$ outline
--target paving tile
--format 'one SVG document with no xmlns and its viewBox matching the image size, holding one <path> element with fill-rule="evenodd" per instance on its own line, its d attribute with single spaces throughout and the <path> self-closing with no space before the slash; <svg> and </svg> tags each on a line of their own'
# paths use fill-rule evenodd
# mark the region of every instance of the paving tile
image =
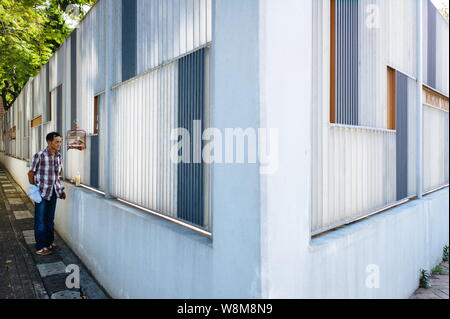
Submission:
<svg viewBox="0 0 450 319">
<path fill-rule="evenodd" d="M 30 229 L 34 229 L 34 218 L 30 219 L 26 219 L 16 220 L 17 226 L 20 231 L 28 230 Z"/>
<path fill-rule="evenodd" d="M 16 219 L 19 220 L 31 218 L 33 218 L 33 217 L 29 211 L 15 211 L 13 212 Z"/>
<path fill-rule="evenodd" d="M 70 274 L 66 273 L 63 273 L 65 274 L 59 274 L 50 276 L 43 278 L 44 285 L 49 294 L 51 295 L 54 293 L 66 290 L 78 292 L 79 295 L 80 293 L 80 289 L 70 289 L 66 286 L 66 282 L 67 276 Z"/>
<path fill-rule="evenodd" d="M 438 289 L 434 289 L 433 292 L 435 295 L 442 299 L 447 299 L 449 298 L 448 294 L 446 294 Z"/>
<path fill-rule="evenodd" d="M 23 235 L 25 240 L 28 245 L 34 245 L 36 243 L 35 240 L 34 231 L 32 230 L 25 230 L 27 231 L 22 231 Z"/>
<path fill-rule="evenodd" d="M 25 237 L 25 242 L 29 245 L 35 245 L 36 243 L 35 238 L 33 237 Z"/>
<path fill-rule="evenodd" d="M 16 205 L 23 204 L 23 201 L 21 199 L 17 198 L 8 198 L 8 202 L 12 205 Z"/>
<path fill-rule="evenodd" d="M 442 288 L 437 288 L 448 296 L 447 297 L 449 296 L 449 287 L 447 286 L 448 287 L 441 289 Z"/>
<path fill-rule="evenodd" d="M 33 237 L 35 236 L 34 231 L 35 230 L 24 230 L 26 231 L 22 231 L 24 237 Z"/>
<path fill-rule="evenodd" d="M 32 258 L 36 264 L 44 264 L 61 262 L 62 260 L 60 256 L 59 256 L 57 252 L 45 256 L 37 255 L 35 250 L 35 246 L 33 245 L 34 246 L 29 246 L 30 250 L 32 253 Z"/>
<path fill-rule="evenodd" d="M 61 291 L 53 294 L 51 295 L 51 299 L 82 299 L 80 293 L 75 291 L 65 290 L 66 291 Z"/>
<path fill-rule="evenodd" d="M 60 261 L 60 262 L 51 263 L 43 264 L 38 264 L 37 266 L 40 274 L 42 278 L 49 276 L 58 274 L 65 273 L 65 271 L 66 267 L 64 263 Z"/>
<path fill-rule="evenodd" d="M 449 299 L 449 278 L 448 274 L 446 275 L 435 275 L 437 274 L 431 276 L 430 285 L 431 283 L 431 288 L 426 289 L 420 288 L 416 290 L 414 294 L 409 299 Z M 442 269 L 448 269 L 448 262 L 440 264 Z"/>
<path fill-rule="evenodd" d="M 57 299 L 71 299 L 85 296 L 90 299 L 108 299 L 109 297 L 77 257 L 55 232 L 55 243 L 61 246 L 61 250 L 46 256 L 40 256 L 36 254 L 34 236 L 34 204 L 26 194 L 0 166 L 0 299 L 47 299 L 51 297 Z M 64 283 L 68 275 L 65 271 L 65 265 L 76 264 L 80 266 L 80 289 L 68 289 Z"/>
</svg>

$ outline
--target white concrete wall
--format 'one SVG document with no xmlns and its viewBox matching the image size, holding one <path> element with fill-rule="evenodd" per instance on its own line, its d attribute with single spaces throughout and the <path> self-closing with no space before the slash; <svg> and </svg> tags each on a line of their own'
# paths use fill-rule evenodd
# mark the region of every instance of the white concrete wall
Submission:
<svg viewBox="0 0 450 319">
<path fill-rule="evenodd" d="M 56 216 L 56 230 L 83 261 L 93 274 L 112 296 L 117 298 L 261 298 L 260 243 L 260 209 L 259 168 L 257 164 L 242 164 L 232 165 L 224 164 L 213 166 L 213 217 L 212 224 L 213 236 L 211 240 L 159 218 L 112 200 L 106 200 L 100 195 L 66 183 L 67 201 L 58 200 Z M 220 129 L 240 127 L 259 128 L 259 39 L 256 35 L 259 31 L 259 0 L 214 0 L 216 14 L 213 30 L 214 43 L 213 48 L 212 82 L 214 86 L 212 126 Z M 8 158 L 3 160 L 18 176 L 26 176 L 27 170 Z"/>
<path fill-rule="evenodd" d="M 212 296 L 232 296 L 236 298 L 261 296 L 260 233 L 260 208 L 259 165 L 251 164 L 214 164 L 212 172 L 212 227 L 214 250 L 213 268 L 215 273 Z M 224 132 L 225 128 L 259 128 L 260 83 L 259 78 L 260 57 L 259 16 L 260 0 L 215 0 L 213 12 L 212 82 L 212 126 Z"/>
<path fill-rule="evenodd" d="M 267 220 L 263 223 L 262 272 L 250 267 L 253 261 L 244 255 L 252 250 L 252 254 L 258 254 L 257 246 L 245 245 L 246 233 L 233 233 L 230 223 L 217 226 L 222 234 L 216 241 L 212 241 L 168 222 L 113 200 L 106 200 L 101 196 L 84 189 L 65 184 L 69 200 L 57 202 L 56 227 L 58 232 L 112 296 L 118 298 L 241 298 L 252 297 L 275 298 L 407 298 L 417 289 L 420 268 L 430 269 L 437 264 L 442 256 L 442 247 L 448 243 L 449 205 L 449 192 L 447 188 L 386 212 L 310 240 L 306 226 L 299 232 L 308 216 L 282 206 L 282 196 L 273 189 L 267 197 L 267 201 L 280 206 L 279 211 L 271 205 L 265 207 Z M 0 160 L 22 187 L 28 185 L 24 177 L 27 170 L 25 162 L 0 154 Z M 366 270 L 369 265 L 379 266 L 380 284 L 378 289 L 367 288 L 366 281 L 370 274 Z M 232 252 L 234 243 L 222 233 L 229 233 L 242 242 L 242 249 L 237 249 Z M 256 289 L 258 278 L 262 278 L 263 289 L 260 295 Z M 285 220 L 296 217 L 296 225 L 289 228 Z M 268 184 L 275 187 L 274 178 Z"/>
<path fill-rule="evenodd" d="M 407 298 L 417 286 L 420 268 L 430 269 L 437 262 L 448 239 L 448 188 L 389 211 L 311 240 L 311 142 L 312 68 L 312 0 L 285 0 L 282 7 L 274 0 L 215 0 L 213 32 L 213 126 L 220 129 L 230 127 L 279 128 L 279 170 L 271 175 L 261 175 L 257 164 L 215 165 L 213 169 L 213 240 L 208 239 L 159 218 L 83 189 L 66 184 L 68 197 L 66 201 L 58 201 L 56 227 L 59 233 L 86 264 L 94 275 L 114 298 L 279 298 Z M 21 185 L 26 186 L 26 162 L 1 155 L 1 161 Z M 368 274 L 365 269 L 372 264 L 378 265 L 380 272 L 380 288 L 368 289 L 365 284 Z M 288 51 L 285 39 L 291 39 Z"/>
<path fill-rule="evenodd" d="M 117 298 L 260 298 L 259 245 L 259 220 L 248 226 L 242 225 L 242 218 L 253 219 L 259 216 L 259 211 L 254 207 L 255 199 L 245 199 L 248 190 L 242 190 L 241 198 L 237 197 L 240 204 L 231 211 L 225 203 L 216 208 L 216 231 L 212 240 L 157 217 L 114 200 L 107 200 L 102 196 L 90 191 L 64 182 L 68 200 L 58 200 L 56 212 L 55 227 L 58 233 L 83 262 L 112 297 Z M 0 162 L 23 188 L 27 188 L 26 174 L 28 170 L 26 162 L 7 156 L 2 152 L 0 156 Z M 235 180 L 231 177 L 224 180 L 221 187 L 230 187 Z M 223 167 L 221 172 L 226 174 L 227 167 Z M 250 183 L 241 187 L 251 187 Z M 229 170 L 229 174 L 236 174 Z"/>
<path fill-rule="evenodd" d="M 68 198 L 66 201 L 59 200 L 57 205 L 56 228 L 58 232 L 85 264 L 95 277 L 113 298 L 206 298 L 216 294 L 220 296 L 218 289 L 213 289 L 212 279 L 214 274 L 219 275 L 224 269 L 211 267 L 214 254 L 211 240 L 156 217 L 113 200 L 106 200 L 102 196 L 81 188 L 77 188 L 70 184 L 65 184 Z"/>
<path fill-rule="evenodd" d="M 421 268 L 430 270 L 441 261 L 443 248 L 449 241 L 449 193 L 448 188 L 425 197 L 421 200 L 416 200 L 381 214 L 313 239 L 310 243 L 304 243 L 308 248 L 308 253 L 299 263 L 307 269 L 308 276 L 303 276 L 296 291 L 285 292 L 286 294 L 314 298 L 408 298 L 417 289 Z M 375 269 L 379 270 L 379 288 L 371 288 L 365 284 Z M 277 293 L 271 296 L 276 297 Z"/>
<path fill-rule="evenodd" d="M 276 0 L 264 0 L 261 9 L 261 126 L 269 128 L 279 128 L 279 170 L 274 174 L 261 177 L 262 296 L 266 298 L 407 298 L 418 288 L 419 268 L 430 269 L 439 262 L 444 245 L 448 244 L 449 226 L 448 188 L 376 216 L 315 238 L 311 241 L 311 201 L 312 195 L 311 179 L 312 155 L 311 114 L 313 102 L 313 81 L 317 81 L 321 89 L 315 94 L 323 94 L 327 89 L 326 78 L 313 74 L 312 67 L 317 57 L 312 56 L 313 30 L 313 0 L 285 0 L 282 7 Z M 380 284 L 378 289 L 366 288 L 367 266 L 373 264 L 379 266 Z M 327 43 L 321 43 L 323 55 L 329 50 Z M 325 25 L 318 32 L 323 32 L 330 25 Z M 323 97 L 322 103 L 327 104 L 327 97 Z M 329 126 L 327 120 L 319 125 Z M 327 71 L 327 64 L 322 67 Z"/>
<path fill-rule="evenodd" d="M 29 170 L 28 162 L 21 160 L 8 156 L 6 156 L 4 152 L 0 152 L 0 162 L 8 171 L 12 176 L 17 183 L 21 186 L 24 191 L 28 191 L 28 178 L 27 174 Z"/>
<path fill-rule="evenodd" d="M 311 70 L 312 58 L 312 4 L 312 0 L 284 0 L 282 7 L 277 0 L 262 0 L 260 33 L 261 39 L 261 127 L 266 128 L 279 128 L 279 169 L 275 174 L 261 176 L 261 221 L 263 297 L 297 298 L 301 283 L 301 279 L 308 271 L 300 261 L 308 254 L 307 246 L 302 244 L 309 239 L 310 225 L 310 217 L 309 212 L 311 188 L 311 158 L 311 128 L 312 74 Z"/>
</svg>

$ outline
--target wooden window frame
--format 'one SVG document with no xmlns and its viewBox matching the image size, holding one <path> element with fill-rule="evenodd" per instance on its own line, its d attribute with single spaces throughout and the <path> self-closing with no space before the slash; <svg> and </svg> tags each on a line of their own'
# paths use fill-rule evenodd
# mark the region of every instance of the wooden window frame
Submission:
<svg viewBox="0 0 450 319">
<path fill-rule="evenodd" d="M 93 118 L 93 134 L 95 135 L 99 134 L 100 130 L 99 129 L 99 98 L 100 96 L 98 95 L 94 97 L 94 101 Z"/>
<path fill-rule="evenodd" d="M 423 86 L 424 95 L 423 102 L 424 103 L 431 106 L 441 109 L 445 111 L 449 111 L 449 98 L 446 96 L 426 86 Z M 436 98 L 438 101 L 438 103 L 436 103 Z"/>
<path fill-rule="evenodd" d="M 49 98 L 48 109 L 47 108 L 48 116 L 48 122 L 52 121 L 52 92 L 47 93 L 49 94 Z"/>
<path fill-rule="evenodd" d="M 387 129 L 396 130 L 396 115 L 397 103 L 396 98 L 397 100 L 396 87 L 396 70 L 388 66 L 387 69 Z"/>
<path fill-rule="evenodd" d="M 30 124 L 31 128 L 34 128 L 39 126 L 42 125 L 42 116 L 43 115 L 39 116 L 30 121 Z"/>
</svg>

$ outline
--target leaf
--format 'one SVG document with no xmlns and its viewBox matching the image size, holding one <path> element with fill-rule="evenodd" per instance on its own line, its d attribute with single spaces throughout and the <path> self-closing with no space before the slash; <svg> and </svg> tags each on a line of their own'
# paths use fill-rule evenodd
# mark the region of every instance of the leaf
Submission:
<svg viewBox="0 0 450 319">
<path fill-rule="evenodd" d="M 7 0 L 0 0 L 0 95 L 6 110 L 11 106 L 30 77 L 34 77 L 60 46 L 64 40 L 72 31 L 66 23 L 63 16 L 66 7 L 70 4 L 81 6 L 86 4 L 93 5 L 96 0 L 23 0 L 19 1 Z"/>
</svg>

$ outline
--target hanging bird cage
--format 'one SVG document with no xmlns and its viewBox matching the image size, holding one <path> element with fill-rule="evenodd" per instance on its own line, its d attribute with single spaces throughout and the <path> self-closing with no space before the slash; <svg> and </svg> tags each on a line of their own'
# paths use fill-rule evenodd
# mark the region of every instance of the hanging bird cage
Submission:
<svg viewBox="0 0 450 319">
<path fill-rule="evenodd" d="M 78 129 L 78 125 L 76 121 L 74 130 L 69 130 L 67 133 L 67 150 L 73 149 L 82 151 L 86 149 L 86 135 L 87 137 L 86 131 Z"/>
</svg>

